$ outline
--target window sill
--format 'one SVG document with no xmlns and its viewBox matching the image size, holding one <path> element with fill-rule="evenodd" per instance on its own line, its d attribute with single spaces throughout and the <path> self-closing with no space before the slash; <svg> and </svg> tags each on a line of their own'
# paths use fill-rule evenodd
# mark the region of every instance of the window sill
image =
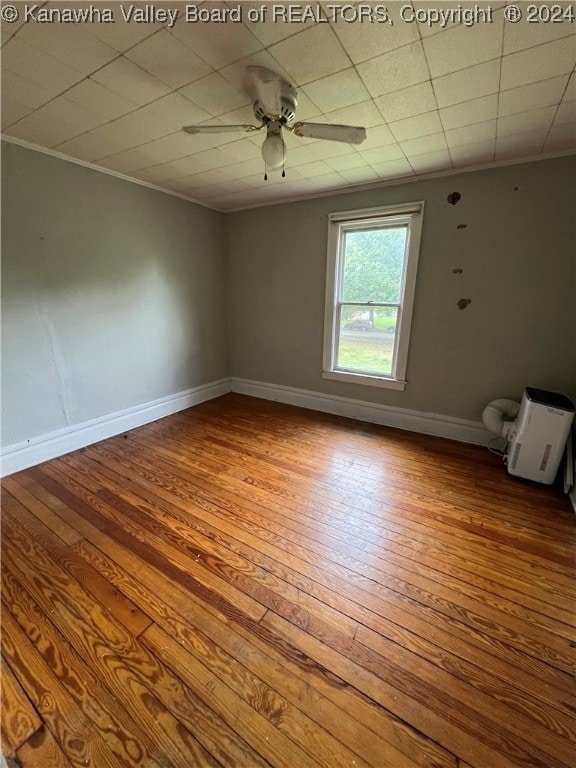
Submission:
<svg viewBox="0 0 576 768">
<path fill-rule="evenodd" d="M 372 375 L 347 372 L 332 370 L 322 372 L 322 377 L 325 379 L 335 380 L 350 383 L 397 390 L 404 390 L 406 386 L 407 382 L 396 379 Z"/>
</svg>

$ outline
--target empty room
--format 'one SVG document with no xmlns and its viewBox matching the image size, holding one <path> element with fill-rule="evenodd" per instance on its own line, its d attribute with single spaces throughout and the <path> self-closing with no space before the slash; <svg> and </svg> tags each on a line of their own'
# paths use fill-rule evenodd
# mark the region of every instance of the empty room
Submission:
<svg viewBox="0 0 576 768">
<path fill-rule="evenodd" d="M 571 768 L 576 752 L 576 466 L 574 457 L 576 376 L 576 6 L 568 2 L 319 2 L 2 2 L 1 110 L 1 406 L 1 767 L 27 768 Z"/>
</svg>

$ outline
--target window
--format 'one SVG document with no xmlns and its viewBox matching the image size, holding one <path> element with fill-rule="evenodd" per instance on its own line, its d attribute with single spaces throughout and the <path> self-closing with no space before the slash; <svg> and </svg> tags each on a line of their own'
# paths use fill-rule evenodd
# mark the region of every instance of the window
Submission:
<svg viewBox="0 0 576 768">
<path fill-rule="evenodd" d="M 328 256 L 323 377 L 332 379 L 404 390 L 412 311 L 424 202 L 396 207 L 378 208 L 330 214 L 329 220 Z"/>
</svg>

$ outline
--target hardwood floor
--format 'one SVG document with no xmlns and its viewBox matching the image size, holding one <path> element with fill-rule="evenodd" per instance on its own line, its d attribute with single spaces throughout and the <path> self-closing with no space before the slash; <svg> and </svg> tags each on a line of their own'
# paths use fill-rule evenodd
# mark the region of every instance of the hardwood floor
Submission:
<svg viewBox="0 0 576 768">
<path fill-rule="evenodd" d="M 329 768 L 569 768 L 576 753 L 575 515 L 562 493 L 507 476 L 499 458 L 484 449 L 387 429 L 237 395 L 226 396 L 2 480 L 2 749 L 9 766 L 122 768 L 126 766 Z"/>
</svg>

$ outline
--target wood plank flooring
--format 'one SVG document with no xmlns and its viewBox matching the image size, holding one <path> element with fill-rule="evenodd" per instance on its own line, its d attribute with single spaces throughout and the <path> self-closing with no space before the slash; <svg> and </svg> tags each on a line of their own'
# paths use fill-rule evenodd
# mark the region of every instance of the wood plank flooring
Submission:
<svg viewBox="0 0 576 768">
<path fill-rule="evenodd" d="M 301 768 L 569 768 L 576 753 L 575 515 L 562 493 L 507 476 L 500 459 L 484 449 L 365 424 L 237 395 L 226 396 L 2 480 L 2 750 L 8 766 L 32 767 Z"/>
</svg>

